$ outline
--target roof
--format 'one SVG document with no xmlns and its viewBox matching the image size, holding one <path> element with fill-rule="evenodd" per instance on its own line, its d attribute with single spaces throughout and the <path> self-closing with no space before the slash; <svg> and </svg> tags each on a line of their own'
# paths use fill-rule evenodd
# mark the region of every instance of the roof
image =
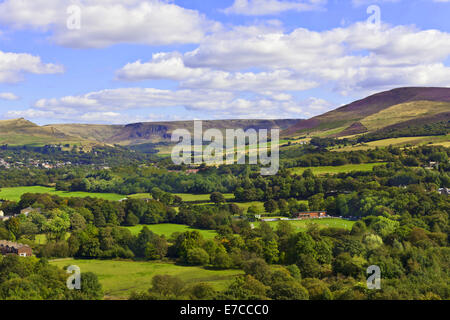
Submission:
<svg viewBox="0 0 450 320">
<path fill-rule="evenodd" d="M 23 244 L 9 241 L 5 240 L 0 240 L 0 247 L 9 247 L 17 249 L 24 248 L 31 248 L 27 245 Z"/>
</svg>

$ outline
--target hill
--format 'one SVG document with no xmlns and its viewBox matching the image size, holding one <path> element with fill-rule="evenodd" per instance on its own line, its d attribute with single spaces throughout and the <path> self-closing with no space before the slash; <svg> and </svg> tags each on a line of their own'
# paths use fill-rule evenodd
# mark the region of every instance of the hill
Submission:
<svg viewBox="0 0 450 320">
<path fill-rule="evenodd" d="M 412 87 L 408 88 L 400 88 L 376 94 L 344 106 L 319 116 L 299 122 L 289 128 L 283 132 L 283 136 L 292 136 L 304 134 L 325 137 L 340 137 L 382 130 L 388 127 L 400 129 L 411 125 L 430 124 L 440 121 L 450 120 L 449 116 L 450 106 L 450 88 L 429 88 Z"/>
<path fill-rule="evenodd" d="M 18 119 L 6 120 L 0 120 L 0 144 L 20 145 L 27 144 L 43 144 L 62 143 L 75 142 L 80 139 L 75 138 L 60 131 L 53 127 L 42 127 L 35 124 L 22 118 Z"/>
<path fill-rule="evenodd" d="M 134 145 L 148 143 L 169 142 L 173 131 L 177 129 L 186 129 L 193 132 L 193 121 L 175 121 L 173 122 L 159 122 L 137 123 L 125 125 L 99 125 L 71 124 L 51 125 L 48 127 L 53 127 L 62 132 L 68 135 L 77 137 L 81 139 L 94 140 L 103 143 L 125 145 Z M 245 130 L 249 128 L 260 129 L 267 129 L 278 128 L 282 130 L 286 129 L 299 121 L 298 119 L 289 119 L 285 120 L 211 120 L 202 122 L 204 131 L 213 128 L 222 130 L 229 129 L 236 129 L 241 128 Z"/>
</svg>

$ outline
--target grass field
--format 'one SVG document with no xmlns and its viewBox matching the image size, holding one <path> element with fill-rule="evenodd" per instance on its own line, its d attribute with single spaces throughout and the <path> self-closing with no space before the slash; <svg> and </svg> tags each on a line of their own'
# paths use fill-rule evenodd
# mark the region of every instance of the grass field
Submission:
<svg viewBox="0 0 450 320">
<path fill-rule="evenodd" d="M 210 200 L 210 194 L 193 194 L 181 193 L 177 193 L 173 195 L 175 195 L 181 197 L 184 202 L 204 201 L 209 202 Z M 223 194 L 224 198 L 228 200 L 234 199 L 234 194 Z"/>
<path fill-rule="evenodd" d="M 405 137 L 386 139 L 379 140 L 353 146 L 349 146 L 340 148 L 335 147 L 330 149 L 330 150 L 338 152 L 351 151 L 364 150 L 375 149 L 376 147 L 381 148 L 391 146 L 389 145 L 400 147 L 406 145 L 416 145 L 414 146 L 423 145 L 427 145 L 427 144 L 448 146 L 450 139 L 450 135 L 443 136 L 431 136 L 409 137 Z"/>
<path fill-rule="evenodd" d="M 304 167 L 293 168 L 289 170 L 294 174 L 301 174 L 308 169 L 311 169 L 315 175 L 333 174 L 346 173 L 354 171 L 371 171 L 376 166 L 383 165 L 387 163 L 367 163 L 365 164 L 352 164 L 340 166 L 332 166 L 312 167 L 308 168 Z"/>
<path fill-rule="evenodd" d="M 264 206 L 264 202 L 260 201 L 252 201 L 253 202 L 234 203 L 237 205 L 246 212 L 247 212 L 248 208 L 252 206 L 255 206 L 260 210 L 261 214 L 265 215 L 269 215 L 268 214 L 265 210 Z M 301 200 L 296 202 L 301 203 L 309 204 L 308 203 L 308 201 L 305 201 Z M 276 215 L 278 212 L 273 213 Z"/>
<path fill-rule="evenodd" d="M 298 231 L 303 231 L 307 229 L 308 225 L 313 224 L 317 224 L 321 228 L 327 228 L 332 227 L 341 228 L 349 230 L 353 227 L 354 221 L 350 221 L 342 219 L 315 219 L 313 220 L 307 220 L 289 221 L 294 227 Z M 269 222 L 267 223 L 275 229 L 279 221 Z M 255 227 L 259 226 L 259 222 L 254 222 Z"/>
<path fill-rule="evenodd" d="M 152 198 L 149 193 L 144 193 L 129 195 L 129 196 L 112 193 L 99 193 L 77 192 L 56 191 L 55 188 L 38 186 L 32 186 L 30 187 L 24 187 L 2 188 L 0 190 L 0 199 L 15 201 L 19 201 L 21 196 L 26 193 L 47 193 L 53 195 L 57 195 L 61 197 L 78 197 L 82 198 L 86 197 L 99 198 L 112 201 L 118 201 L 125 198 L 141 199 L 144 198 Z M 202 194 L 198 195 L 194 194 L 174 194 L 181 197 L 185 202 L 204 201 L 210 201 L 210 194 Z M 224 194 L 225 200 L 234 199 L 234 194 Z"/>
<path fill-rule="evenodd" d="M 47 243 L 47 238 L 46 234 L 36 234 L 34 243 L 42 245 Z M 71 233 L 67 232 L 65 236 L 65 240 L 68 240 L 70 237 Z"/>
<path fill-rule="evenodd" d="M 179 277 L 188 284 L 198 283 L 202 282 L 211 284 L 217 290 L 224 290 L 235 277 L 244 273 L 238 270 L 209 270 L 201 267 L 179 266 L 171 263 L 157 262 L 115 261 L 117 260 L 85 260 L 63 259 L 51 261 L 51 264 L 61 268 L 70 265 L 76 265 L 81 268 L 81 272 L 94 272 L 99 278 L 99 280 L 103 287 L 106 298 L 126 298 L 134 291 L 147 291 L 151 286 L 151 280 L 156 275 L 165 274 Z"/>
<path fill-rule="evenodd" d="M 157 224 L 155 225 L 146 225 L 151 231 L 159 235 L 165 235 L 168 239 L 173 233 L 178 232 L 195 231 L 199 231 L 205 239 L 212 239 L 216 236 L 216 232 L 212 230 L 206 230 L 196 229 L 185 225 L 171 224 Z M 138 225 L 131 227 L 124 227 L 130 230 L 133 235 L 137 235 L 143 229 L 144 225 Z"/>
<path fill-rule="evenodd" d="M 1 188 L 0 193 L 0 199 L 8 200 L 13 201 L 19 201 L 21 196 L 26 193 L 47 193 L 52 195 L 56 195 L 62 197 L 79 197 L 81 198 L 88 197 L 105 199 L 106 200 L 117 201 L 124 198 L 125 196 L 117 194 L 109 193 L 96 193 L 78 192 L 74 192 L 56 191 L 55 188 L 36 186 L 30 187 L 23 187 L 5 188 Z"/>
</svg>

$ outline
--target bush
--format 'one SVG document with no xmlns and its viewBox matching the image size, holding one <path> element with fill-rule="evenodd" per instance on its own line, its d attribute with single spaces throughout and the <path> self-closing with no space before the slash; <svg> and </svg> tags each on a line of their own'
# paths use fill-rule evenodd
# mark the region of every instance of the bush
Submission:
<svg viewBox="0 0 450 320">
<path fill-rule="evenodd" d="M 196 248 L 188 250 L 187 255 L 187 262 L 191 265 L 206 265 L 208 264 L 210 259 L 208 254 L 204 249 L 200 248 Z"/>
</svg>

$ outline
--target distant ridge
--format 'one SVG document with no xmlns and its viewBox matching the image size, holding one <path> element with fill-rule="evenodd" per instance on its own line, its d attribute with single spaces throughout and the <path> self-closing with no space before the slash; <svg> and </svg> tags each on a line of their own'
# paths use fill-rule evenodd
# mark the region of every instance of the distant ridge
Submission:
<svg viewBox="0 0 450 320">
<path fill-rule="evenodd" d="M 67 141 L 74 141 L 73 137 L 69 136 L 53 127 L 42 127 L 23 118 L 18 119 L 4 120 L 0 120 L 0 144 L 22 145 L 23 144 L 42 144 L 59 143 Z"/>
<path fill-rule="evenodd" d="M 410 127 L 417 127 L 450 121 L 450 88 L 434 88 L 410 87 L 390 90 L 372 95 L 316 117 L 306 120 L 293 119 L 271 120 L 208 120 L 202 122 L 204 130 L 215 128 L 220 130 L 241 128 L 245 130 L 250 128 L 259 129 L 270 129 L 277 128 L 282 130 L 282 137 L 316 136 L 325 137 L 346 137 L 368 133 L 390 131 Z M 0 120 L 0 144 L 10 144 L 14 145 L 35 144 L 70 143 L 121 145 L 126 146 L 151 143 L 170 142 L 171 133 L 176 129 L 186 129 L 193 132 L 193 121 L 145 122 L 122 125 L 70 124 L 59 124 L 43 126 L 39 126 L 23 118 L 8 120 Z"/>
<path fill-rule="evenodd" d="M 297 123 L 283 132 L 285 136 L 315 132 L 325 132 L 329 130 L 338 130 L 338 132 L 330 133 L 330 136 L 340 136 L 347 135 L 349 130 L 355 129 L 358 123 L 366 126 L 364 120 L 370 117 L 373 123 L 375 116 L 380 114 L 379 120 L 380 124 L 389 113 L 382 114 L 383 111 L 396 106 L 396 112 L 404 112 L 404 119 L 398 119 L 399 124 L 403 121 L 410 121 L 414 118 L 415 122 L 420 122 L 422 118 L 428 118 L 432 117 L 438 113 L 444 113 L 450 110 L 450 88 L 444 88 L 409 87 L 405 88 L 400 88 L 375 94 L 363 99 L 354 102 L 319 116 L 303 121 Z M 421 110 L 428 110 L 424 115 L 420 113 Z M 388 123 L 386 124 L 393 125 L 397 123 Z M 339 132 L 338 128 L 342 128 L 341 132 Z M 368 127 L 368 131 L 374 130 Z"/>
<path fill-rule="evenodd" d="M 106 125 L 68 124 L 49 125 L 69 135 L 89 140 L 95 140 L 104 143 L 126 145 L 133 145 L 153 142 L 170 141 L 171 133 L 177 129 L 186 129 L 193 132 L 193 121 L 174 121 L 170 122 L 149 122 L 135 123 L 124 125 L 114 125 L 110 126 Z M 287 119 L 285 120 L 206 120 L 202 122 L 204 131 L 211 128 L 222 129 L 234 129 L 241 128 L 245 130 L 249 128 L 260 129 L 267 129 L 278 128 L 282 130 L 286 129 L 299 121 L 298 119 Z"/>
</svg>

